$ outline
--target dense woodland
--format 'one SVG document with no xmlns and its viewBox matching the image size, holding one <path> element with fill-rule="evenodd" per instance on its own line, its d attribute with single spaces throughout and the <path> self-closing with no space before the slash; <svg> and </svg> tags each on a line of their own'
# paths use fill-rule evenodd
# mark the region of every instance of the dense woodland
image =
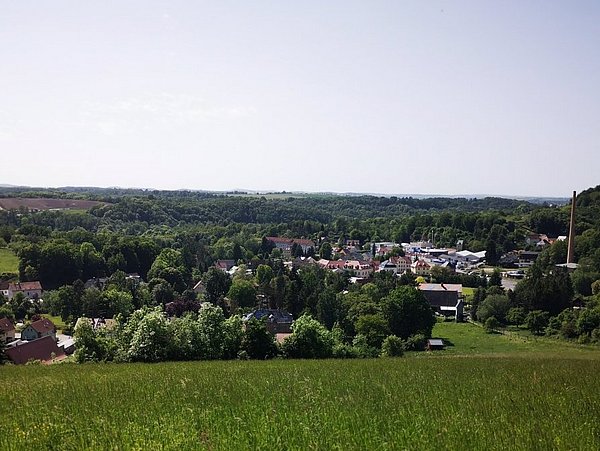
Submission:
<svg viewBox="0 0 600 451">
<path fill-rule="evenodd" d="M 9 246 L 19 257 L 19 280 L 40 280 L 47 293 L 42 306 L 18 298 L 0 308 L 6 314 L 22 319 L 47 310 L 73 324 L 78 317 L 122 317 L 125 331 L 130 321 L 141 324 L 140 310 L 153 319 L 168 303 L 171 316 L 184 316 L 191 311 L 195 319 L 181 319 L 181 323 L 164 323 L 166 337 L 176 335 L 184 325 L 195 328 L 205 313 L 215 318 L 211 305 L 221 311 L 222 321 L 238 321 L 238 314 L 259 305 L 288 310 L 297 319 L 306 314 L 300 322 L 314 332 L 317 324 L 329 351 L 314 356 L 331 356 L 335 347 L 339 353 L 377 354 L 389 335 L 406 343 L 417 335 L 417 341 L 431 332 L 427 313 L 423 324 L 408 330 L 394 309 L 404 312 L 405 303 L 417 305 L 402 287 L 414 285 L 414 277 L 394 278 L 385 273 L 376 274 L 373 281 L 361 287 L 348 285 L 348 277 L 312 267 L 289 271 L 265 236 L 301 237 L 313 239 L 317 244 L 316 253 L 349 239 L 358 239 L 367 246 L 371 242 L 434 239 L 437 246 L 453 247 L 459 239 L 472 251 L 486 250 L 489 264 L 497 264 L 504 253 L 527 247 L 525 239 L 532 231 L 554 237 L 568 234 L 569 206 L 538 204 L 502 198 L 466 199 L 317 195 L 293 197 L 239 196 L 182 191 L 154 191 L 75 188 L 62 190 L 25 190 L 9 188 L 0 190 L 0 197 L 50 197 L 95 200 L 106 203 L 86 211 L 0 211 L 0 246 Z M 578 195 L 576 254 L 580 269 L 569 275 L 554 266 L 566 261 L 566 244 L 560 241 L 546 249 L 515 291 L 504 292 L 495 276 L 490 281 L 479 275 L 457 275 L 445 270 L 436 270 L 432 276 L 433 281 L 462 283 L 466 286 L 479 287 L 473 300 L 472 317 L 488 324 L 531 323 L 537 332 L 591 340 L 600 339 L 600 316 L 597 312 L 595 295 L 600 288 L 600 186 Z M 129 353 L 135 333 L 122 333 L 118 343 L 107 345 L 112 351 L 98 352 L 97 359 L 154 360 Z M 233 278 L 212 266 L 217 259 L 232 259 L 243 265 Z M 198 358 L 203 354 L 172 349 L 159 358 Z M 111 277 L 105 287 L 84 288 L 82 282 L 95 277 Z M 203 279 L 207 294 L 200 298 L 190 289 L 198 281 Z M 580 311 L 570 307 L 588 305 L 587 326 L 581 326 Z M 148 283 L 135 284 L 125 276 L 136 272 Z M 215 359 L 233 355 L 220 344 Z M 240 343 L 235 351 L 257 356 Z M 305 355 L 288 345 L 287 356 Z"/>
</svg>

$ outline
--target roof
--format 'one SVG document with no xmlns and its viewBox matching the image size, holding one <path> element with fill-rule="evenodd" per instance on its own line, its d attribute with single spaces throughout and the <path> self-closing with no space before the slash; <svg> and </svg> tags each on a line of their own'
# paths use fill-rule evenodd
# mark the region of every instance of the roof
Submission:
<svg viewBox="0 0 600 451">
<path fill-rule="evenodd" d="M 444 343 L 442 339 L 428 339 L 427 343 L 431 346 L 444 346 Z"/>
<path fill-rule="evenodd" d="M 0 331 L 4 332 L 8 332 L 14 330 L 15 330 L 14 324 L 7 318 L 1 318 L 0 321 Z"/>
<path fill-rule="evenodd" d="M 24 364 L 31 360 L 40 360 L 46 363 L 50 363 L 53 358 L 53 354 L 55 359 L 61 360 L 66 357 L 64 351 L 58 347 L 54 339 L 50 336 L 45 336 L 45 337 L 28 342 L 22 344 L 8 349 L 5 352 L 9 359 L 16 364 Z"/>
<path fill-rule="evenodd" d="M 9 290 L 14 291 L 25 291 L 38 290 L 42 290 L 41 282 L 37 281 L 32 281 L 30 282 L 18 282 L 10 283 L 9 286 Z"/>
<path fill-rule="evenodd" d="M 266 239 L 272 242 L 277 243 L 284 243 L 292 245 L 290 244 L 296 243 L 300 245 L 306 246 L 310 246 L 314 247 L 314 243 L 312 240 L 296 238 L 273 237 L 266 237 Z"/>
<path fill-rule="evenodd" d="M 0 280 L 0 290 L 4 291 L 9 289 L 9 281 Z"/>
<path fill-rule="evenodd" d="M 462 294 L 462 284 L 443 284 L 425 283 L 421 283 L 418 288 L 423 291 L 456 291 Z"/>
<path fill-rule="evenodd" d="M 289 313 L 281 310 L 275 309 L 259 309 L 247 314 L 243 318 L 244 321 L 248 321 L 253 317 L 259 320 L 265 318 L 269 321 L 279 323 L 293 323 L 293 316 Z"/>
<path fill-rule="evenodd" d="M 31 327 L 39 333 L 44 333 L 56 330 L 54 324 L 50 320 L 46 318 L 42 318 L 42 319 L 36 321 L 30 324 Z"/>
</svg>

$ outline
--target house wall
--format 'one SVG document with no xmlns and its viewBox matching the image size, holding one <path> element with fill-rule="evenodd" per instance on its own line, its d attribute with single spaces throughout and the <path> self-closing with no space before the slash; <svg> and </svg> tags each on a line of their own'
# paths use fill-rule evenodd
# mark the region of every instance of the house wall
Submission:
<svg viewBox="0 0 600 451">
<path fill-rule="evenodd" d="M 21 339 L 26 340 L 34 340 L 41 337 L 37 334 L 39 333 L 29 325 L 21 332 Z"/>
</svg>

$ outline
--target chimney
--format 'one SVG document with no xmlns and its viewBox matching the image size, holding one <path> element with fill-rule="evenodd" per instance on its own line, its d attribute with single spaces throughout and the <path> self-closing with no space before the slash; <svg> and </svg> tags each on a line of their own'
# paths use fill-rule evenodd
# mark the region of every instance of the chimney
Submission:
<svg viewBox="0 0 600 451">
<path fill-rule="evenodd" d="M 575 226 L 576 191 L 573 191 L 573 195 L 572 200 L 571 207 L 570 224 L 568 242 L 568 246 L 567 263 L 574 263 L 574 248 Z"/>
</svg>

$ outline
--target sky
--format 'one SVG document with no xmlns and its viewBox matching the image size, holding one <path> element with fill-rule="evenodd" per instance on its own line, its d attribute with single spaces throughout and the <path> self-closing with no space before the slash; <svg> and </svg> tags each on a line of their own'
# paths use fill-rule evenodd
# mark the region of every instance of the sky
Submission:
<svg viewBox="0 0 600 451">
<path fill-rule="evenodd" d="M 563 196 L 600 184 L 600 6 L 598 1 L 328 1 L 124 1 L 0 0 L 0 183 L 35 186 L 111 186 L 168 189 L 229 190 L 239 188 L 256 190 L 404 194 Z"/>
</svg>

